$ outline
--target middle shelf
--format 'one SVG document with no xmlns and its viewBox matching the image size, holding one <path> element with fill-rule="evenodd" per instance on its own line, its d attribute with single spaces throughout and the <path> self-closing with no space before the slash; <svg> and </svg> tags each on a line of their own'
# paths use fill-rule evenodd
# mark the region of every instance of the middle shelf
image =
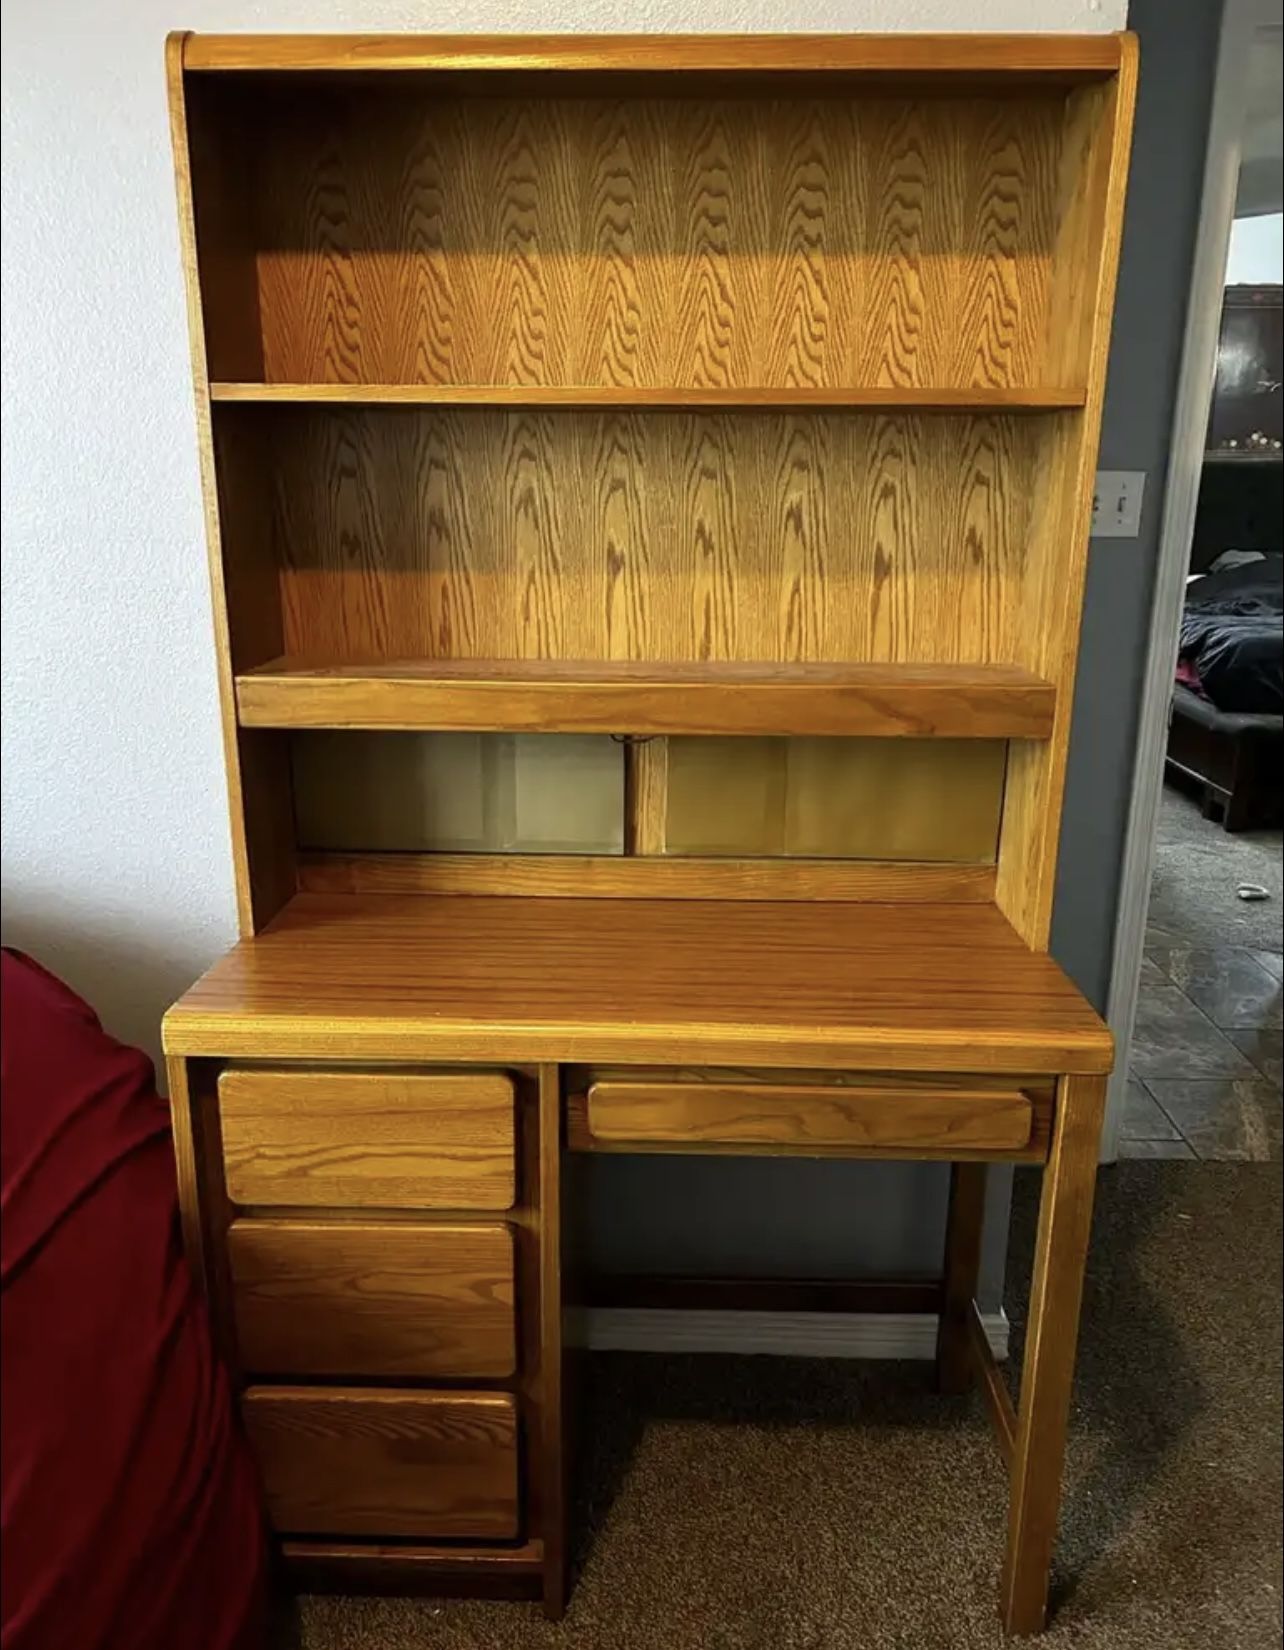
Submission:
<svg viewBox="0 0 1284 1650">
<path fill-rule="evenodd" d="M 1020 666 L 1004 664 L 798 664 L 412 660 L 351 664 L 280 658 L 236 678 L 237 716 L 245 727 L 480 732 L 609 733 L 645 735 L 793 735 L 1043 739 L 1051 736 L 1056 694 L 1052 684 Z"/>
</svg>

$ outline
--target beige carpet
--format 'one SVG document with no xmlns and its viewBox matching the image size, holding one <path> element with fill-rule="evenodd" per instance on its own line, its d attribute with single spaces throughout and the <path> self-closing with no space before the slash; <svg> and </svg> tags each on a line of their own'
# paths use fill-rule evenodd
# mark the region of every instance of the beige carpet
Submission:
<svg viewBox="0 0 1284 1650">
<path fill-rule="evenodd" d="M 551 1627 L 531 1605 L 304 1598 L 278 1642 L 313 1650 L 828 1650 L 961 1650 L 1002 1644 L 993 1609 L 1006 1495 L 997 1457 L 975 1400 L 940 1400 L 930 1392 L 927 1366 L 610 1355 L 594 1361 L 580 1576 L 566 1621 Z M 1052 1630 L 1042 1642 L 1054 1650 L 1276 1650 L 1281 1636 L 1281 1185 L 1278 1165 L 1133 1162 L 1104 1172 L 1100 1191 Z M 1024 1293 L 1032 1219 L 1032 1175 L 1019 1176 L 1013 1244 L 1014 1312 Z"/>
</svg>

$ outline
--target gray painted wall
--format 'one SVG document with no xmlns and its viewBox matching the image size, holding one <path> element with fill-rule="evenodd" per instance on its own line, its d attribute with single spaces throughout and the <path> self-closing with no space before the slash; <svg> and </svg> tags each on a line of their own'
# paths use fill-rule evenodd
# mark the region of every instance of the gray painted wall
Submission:
<svg viewBox="0 0 1284 1650">
<path fill-rule="evenodd" d="M 1185 0 L 1178 17 L 1170 0 L 1131 0 L 1128 25 L 1140 35 L 1139 98 L 1101 444 L 1100 468 L 1147 471 L 1140 537 L 1093 541 L 1090 554 L 1052 940 L 1053 953 L 1098 1008 L 1106 1005 L 1123 844 L 1130 800 L 1137 725 L 1171 431 L 1203 182 L 1207 133 L 1222 12 L 1222 0 Z"/>
</svg>

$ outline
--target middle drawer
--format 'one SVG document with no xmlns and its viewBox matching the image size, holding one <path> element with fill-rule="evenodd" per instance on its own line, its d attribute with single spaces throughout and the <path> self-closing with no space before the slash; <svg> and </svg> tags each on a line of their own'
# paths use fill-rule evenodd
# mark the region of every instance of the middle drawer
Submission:
<svg viewBox="0 0 1284 1650">
<path fill-rule="evenodd" d="M 514 1242 L 511 1228 L 502 1222 L 423 1225 L 385 1221 L 279 1219 L 237 1219 L 229 1229 L 227 1244 L 240 1363 L 256 1375 L 410 1378 L 506 1378 L 515 1372 Z"/>
</svg>

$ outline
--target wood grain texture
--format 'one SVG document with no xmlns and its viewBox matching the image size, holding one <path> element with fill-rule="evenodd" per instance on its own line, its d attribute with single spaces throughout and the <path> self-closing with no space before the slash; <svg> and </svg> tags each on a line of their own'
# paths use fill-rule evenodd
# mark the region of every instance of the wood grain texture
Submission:
<svg viewBox="0 0 1284 1650">
<path fill-rule="evenodd" d="M 499 1072 L 422 1073 L 231 1068 L 220 1076 L 218 1090 L 228 1196 L 240 1206 L 272 1206 L 507 1210 L 515 1200 L 514 1090 L 511 1078 Z"/>
<path fill-rule="evenodd" d="M 431 894 L 638 899 L 801 900 L 992 904 L 994 866 L 867 861 L 795 860 L 664 859 L 658 862 L 619 856 L 392 853 L 353 854 L 313 853 L 300 857 L 300 889 L 321 894 Z"/>
<path fill-rule="evenodd" d="M 946 1227 L 943 1274 L 944 1283 L 937 1343 L 937 1386 L 943 1393 L 959 1393 L 966 1390 L 973 1369 L 969 1337 L 979 1272 L 984 1222 L 987 1175 L 985 1164 L 956 1163 L 952 1165 Z"/>
<path fill-rule="evenodd" d="M 217 675 L 239 930 L 244 935 L 258 931 L 294 891 L 294 850 L 288 780 L 277 741 L 237 730 L 233 674 L 239 664 L 263 662 L 280 634 L 280 596 L 262 538 L 263 510 L 247 517 L 240 488 L 221 496 L 210 409 L 206 327 L 218 330 L 225 362 L 263 369 L 251 256 L 239 235 L 244 220 L 229 196 L 218 158 L 210 155 L 207 130 L 199 121 L 189 129 L 183 62 L 188 35 L 170 34 L 166 44 L 166 74 L 181 259 L 185 287 Z M 201 184 L 200 224 L 204 253 L 198 259 L 196 181 Z M 224 547 L 222 512 L 230 514 L 230 538 Z"/>
<path fill-rule="evenodd" d="M 509 1394 L 263 1386 L 248 1389 L 242 1399 L 242 1416 L 261 1474 L 269 1516 L 275 1529 L 282 1534 L 308 1534 L 511 1539 L 519 1533 L 516 1400 Z"/>
<path fill-rule="evenodd" d="M 1042 1631 L 1061 1495 L 1061 1481 L 1087 1248 L 1090 1232 L 1105 1095 L 1105 1077 L 1064 1077 L 1058 1089 L 1050 1156 L 1044 1170 L 1016 1433 L 1011 1458 L 1008 1539 L 1001 1589 L 1001 1617 L 1008 1633 L 1030 1634 Z"/>
<path fill-rule="evenodd" d="M 420 1596 L 442 1597 L 532 1598 L 540 1595 L 543 1567 L 543 1542 L 533 1538 L 514 1545 L 470 1545 L 466 1543 L 442 1543 L 315 1540 L 286 1540 L 277 1543 L 279 1558 L 292 1588 L 299 1593 L 353 1595 L 385 1594 L 399 1599 Z"/>
<path fill-rule="evenodd" d="M 571 1426 L 565 1378 L 564 1322 L 566 1305 L 563 1271 L 564 1228 L 563 1167 L 565 1159 L 560 1068 L 544 1064 L 538 1069 L 538 1141 L 539 1277 L 538 1286 L 539 1386 L 535 1440 L 535 1486 L 531 1506 L 544 1542 L 542 1601 L 546 1618 L 558 1621 L 564 1612 L 569 1581 L 570 1548 L 569 1517 Z"/>
<path fill-rule="evenodd" d="M 1059 184 L 1059 232 L 1054 252 L 1055 282 L 1044 355 L 1056 370 L 1073 370 L 1088 387 L 1084 411 L 1059 421 L 1034 488 L 1023 609 L 1031 618 L 1024 650 L 1014 654 L 1058 684 L 1059 707 L 1051 740 L 1039 749 L 1012 747 L 999 860 L 998 901 L 1010 921 L 1031 945 L 1046 948 L 1050 933 L 1097 457 L 1128 175 L 1138 67 L 1136 38 L 1123 36 L 1119 74 L 1105 86 L 1075 92 L 1068 101 Z"/>
<path fill-rule="evenodd" d="M 398 407 L 473 407 L 582 410 L 609 408 L 627 411 L 834 409 L 900 412 L 1036 413 L 1082 407 L 1085 393 L 1076 387 L 1029 385 L 1010 387 L 977 386 L 964 389 L 941 387 L 788 385 L 784 386 L 602 386 L 477 384 L 276 383 L 221 380 L 210 382 L 211 402 L 233 404 Z"/>
<path fill-rule="evenodd" d="M 1004 665 L 726 664 L 641 664 L 630 661 L 405 661 L 360 665 L 325 665 L 284 658 L 237 678 L 238 715 L 242 725 L 258 727 L 567 733 L 790 735 L 990 739 L 1039 738 L 1051 729 L 1055 706 L 1051 687 L 1022 668 Z"/>
<path fill-rule="evenodd" d="M 601 1080 L 591 1086 L 586 1097 L 588 1130 L 598 1140 L 644 1148 L 655 1143 L 702 1153 L 721 1146 L 822 1155 L 846 1149 L 868 1150 L 876 1147 L 1017 1151 L 1031 1139 L 1032 1111 L 1030 1100 L 1015 1088 L 929 1091 L 919 1086 L 801 1087 L 760 1082 L 739 1084 Z"/>
<path fill-rule="evenodd" d="M 1031 495 L 1051 432 L 1040 418 L 759 413 L 637 414 L 282 408 L 228 408 L 220 419 L 251 419 L 274 503 L 286 655 L 337 664 L 377 660 L 553 660 L 1008 664 L 1028 646 L 1023 609 Z"/>
<path fill-rule="evenodd" d="M 245 184 L 253 193 L 265 381 L 284 384 L 424 384 L 572 389 L 738 390 L 929 389 L 1050 387 L 1076 396 L 1078 386 L 1048 379 L 1040 356 L 1047 306 L 1063 93 L 1026 88 L 1002 97 L 807 97 L 758 88 L 754 95 L 474 97 L 395 81 L 377 84 L 273 82 L 270 95 L 229 99 L 228 126 L 250 126 L 256 163 Z"/>
<path fill-rule="evenodd" d="M 993 864 L 997 844 L 1007 749 L 1002 743 L 980 740 L 903 740 L 812 738 L 785 739 L 668 739 L 667 792 L 662 849 L 668 855 L 794 856 L 859 861 Z"/>
<path fill-rule="evenodd" d="M 1048 957 L 1030 952 L 996 910 L 984 906 L 848 905 L 642 900 L 632 901 L 300 894 L 266 933 L 233 949 L 166 1016 L 164 1035 L 168 1053 L 236 1055 L 243 1059 L 506 1060 L 567 1059 L 1012 1072 L 1103 1071 L 1111 1064 L 1111 1036 L 1081 995 Z"/>
<path fill-rule="evenodd" d="M 911 74 L 943 77 L 985 75 L 1047 77 L 1056 82 L 1106 76 L 1119 65 L 1121 36 L 1112 34 L 779 34 L 775 35 L 691 34 L 416 35 L 200 34 L 180 36 L 183 66 L 189 71 L 246 70 L 399 70 L 534 71 L 678 73 L 734 72 Z"/>
<path fill-rule="evenodd" d="M 1011 1465 L 1019 1423 L 1017 1413 L 1003 1372 L 996 1361 L 979 1308 L 974 1299 L 969 1306 L 966 1329 L 972 1362 L 1000 1452 L 1006 1465 Z"/>
<path fill-rule="evenodd" d="M 513 1238 L 506 1224 L 471 1225 L 240 1219 L 231 1224 L 227 1239 L 242 1367 L 260 1376 L 499 1379 L 513 1374 L 516 1364 Z"/>
</svg>

